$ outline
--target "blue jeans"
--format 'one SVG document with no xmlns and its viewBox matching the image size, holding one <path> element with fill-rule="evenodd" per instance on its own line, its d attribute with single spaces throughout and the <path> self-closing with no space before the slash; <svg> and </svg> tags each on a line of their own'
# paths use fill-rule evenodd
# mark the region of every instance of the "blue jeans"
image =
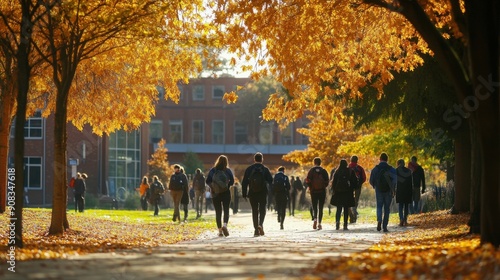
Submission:
<svg viewBox="0 0 500 280">
<path fill-rule="evenodd" d="M 386 229 L 389 221 L 390 207 L 392 199 L 392 195 L 390 191 L 388 192 L 380 192 L 376 189 L 376 200 L 377 216 L 377 220 L 378 222 L 382 222 L 383 227 Z M 382 207 L 383 209 L 383 218 L 382 215 Z"/>
</svg>

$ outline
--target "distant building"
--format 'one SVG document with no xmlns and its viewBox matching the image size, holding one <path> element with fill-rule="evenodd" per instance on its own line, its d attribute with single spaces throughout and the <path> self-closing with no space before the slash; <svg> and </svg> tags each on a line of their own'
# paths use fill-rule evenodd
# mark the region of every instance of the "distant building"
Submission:
<svg viewBox="0 0 500 280">
<path fill-rule="evenodd" d="M 87 126 L 80 132 L 73 125 L 68 124 L 68 144 L 67 148 L 68 164 L 68 178 L 76 171 L 88 173 L 87 186 L 89 194 L 115 196 L 118 189 L 122 187 L 131 190 L 138 186 L 142 176 L 148 172 L 147 162 L 162 137 L 167 143 L 168 159 L 171 164 L 182 163 L 186 152 L 193 152 L 202 160 L 206 173 L 219 155 L 224 154 L 228 156 L 231 168 L 235 171 L 236 176 L 241 179 L 244 168 L 253 162 L 253 154 L 258 151 L 264 153 L 264 163 L 273 169 L 281 165 L 291 168 L 295 165 L 283 161 L 282 156 L 293 150 L 305 149 L 308 142 L 307 138 L 297 133 L 295 129 L 305 126 L 305 120 L 299 120 L 283 131 L 279 131 L 275 123 L 263 123 L 256 127 L 247 120 L 241 118 L 237 113 L 245 104 L 228 104 L 221 99 L 224 94 L 252 81 L 247 78 L 222 77 L 194 79 L 187 85 L 179 85 L 181 92 L 179 104 L 162 99 L 157 106 L 156 114 L 149 123 L 145 123 L 138 130 L 129 132 L 121 131 L 100 137 L 91 132 L 91 127 Z M 54 116 L 44 119 L 39 114 L 27 120 L 25 127 L 25 179 L 30 205 L 52 205 L 53 181 L 53 164 L 54 160 L 53 149 Z M 13 141 L 11 141 L 9 164 L 14 164 Z M 79 163 L 73 169 L 69 164 Z"/>
</svg>

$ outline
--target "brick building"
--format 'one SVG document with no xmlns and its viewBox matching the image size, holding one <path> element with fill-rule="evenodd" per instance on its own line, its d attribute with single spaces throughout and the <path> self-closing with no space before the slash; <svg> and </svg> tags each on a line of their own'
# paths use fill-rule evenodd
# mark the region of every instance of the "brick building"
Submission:
<svg viewBox="0 0 500 280">
<path fill-rule="evenodd" d="M 180 85 L 181 96 L 178 104 L 161 98 L 155 115 L 150 123 L 143 124 L 138 130 L 129 132 L 121 131 L 100 137 L 92 133 L 90 127 L 85 127 L 83 131 L 79 131 L 72 125 L 68 123 L 68 164 L 78 162 L 78 166 L 68 166 L 68 176 L 77 171 L 88 173 L 87 186 L 88 192 L 96 195 L 103 194 L 115 196 L 119 188 L 132 189 L 137 187 L 142 176 L 147 173 L 147 161 L 161 138 L 167 140 L 168 159 L 171 164 L 182 163 L 187 152 L 195 153 L 204 164 L 205 172 L 211 167 L 219 155 L 224 154 L 228 156 L 231 168 L 235 171 L 236 176 L 241 179 L 244 168 L 253 162 L 253 154 L 258 151 L 264 153 L 264 163 L 274 169 L 280 165 L 294 167 L 291 163 L 282 161 L 282 156 L 290 151 L 306 148 L 307 139 L 295 131 L 304 125 L 305 121 L 299 120 L 283 131 L 279 131 L 275 123 L 261 123 L 246 119 L 238 112 L 245 104 L 228 104 L 221 99 L 225 92 L 235 90 L 237 86 L 243 86 L 252 81 L 247 78 L 222 77 L 194 79 L 187 85 Z M 25 154 L 25 177 L 30 205 L 48 205 L 52 204 L 53 180 L 53 116 L 46 119 L 36 115 L 27 121 L 25 128 L 26 143 Z M 13 146 L 11 142 L 11 150 L 8 162 L 13 163 Z"/>
</svg>

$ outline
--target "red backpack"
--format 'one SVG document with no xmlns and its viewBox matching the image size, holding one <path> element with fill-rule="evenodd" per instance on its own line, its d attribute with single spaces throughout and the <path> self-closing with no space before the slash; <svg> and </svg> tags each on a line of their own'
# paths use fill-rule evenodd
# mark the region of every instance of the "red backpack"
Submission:
<svg viewBox="0 0 500 280">
<path fill-rule="evenodd" d="M 323 168 L 319 167 L 315 167 L 313 171 L 312 172 L 312 178 L 309 183 L 310 188 L 311 192 L 321 192 L 325 190 L 328 185 L 328 180 L 325 180 L 322 173 Z"/>
<path fill-rule="evenodd" d="M 68 186 L 71 188 L 74 188 L 75 182 L 76 181 L 74 177 L 72 177 L 69 182 Z"/>
</svg>

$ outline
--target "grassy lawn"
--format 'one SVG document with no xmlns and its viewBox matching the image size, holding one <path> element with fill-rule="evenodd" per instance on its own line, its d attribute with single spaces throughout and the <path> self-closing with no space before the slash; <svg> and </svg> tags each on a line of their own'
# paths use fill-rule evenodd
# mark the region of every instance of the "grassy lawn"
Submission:
<svg viewBox="0 0 500 280">
<path fill-rule="evenodd" d="M 63 258 L 74 255 L 96 252 L 110 252 L 118 249 L 145 248 L 152 248 L 164 244 L 170 244 L 193 239 L 202 233 L 215 227 L 213 217 L 195 219 L 194 211 L 190 209 L 190 216 L 186 223 L 172 222 L 173 209 L 160 209 L 160 216 L 153 216 L 153 211 L 88 209 L 83 213 L 79 213 L 69 210 L 67 214 L 70 227 L 63 236 L 48 236 L 47 232 L 51 222 L 51 209 L 45 209 L 25 208 L 23 214 L 23 239 L 26 247 L 16 250 L 16 260 Z M 7 244 L 8 240 L 7 226 L 4 231 L 0 232 L 0 244 Z M 8 212 L 0 215 L 0 224 L 8 224 Z M 1 259 L 5 259 L 7 254 L 3 254 Z M 6 251 L 7 247 L 2 248 Z"/>
</svg>

